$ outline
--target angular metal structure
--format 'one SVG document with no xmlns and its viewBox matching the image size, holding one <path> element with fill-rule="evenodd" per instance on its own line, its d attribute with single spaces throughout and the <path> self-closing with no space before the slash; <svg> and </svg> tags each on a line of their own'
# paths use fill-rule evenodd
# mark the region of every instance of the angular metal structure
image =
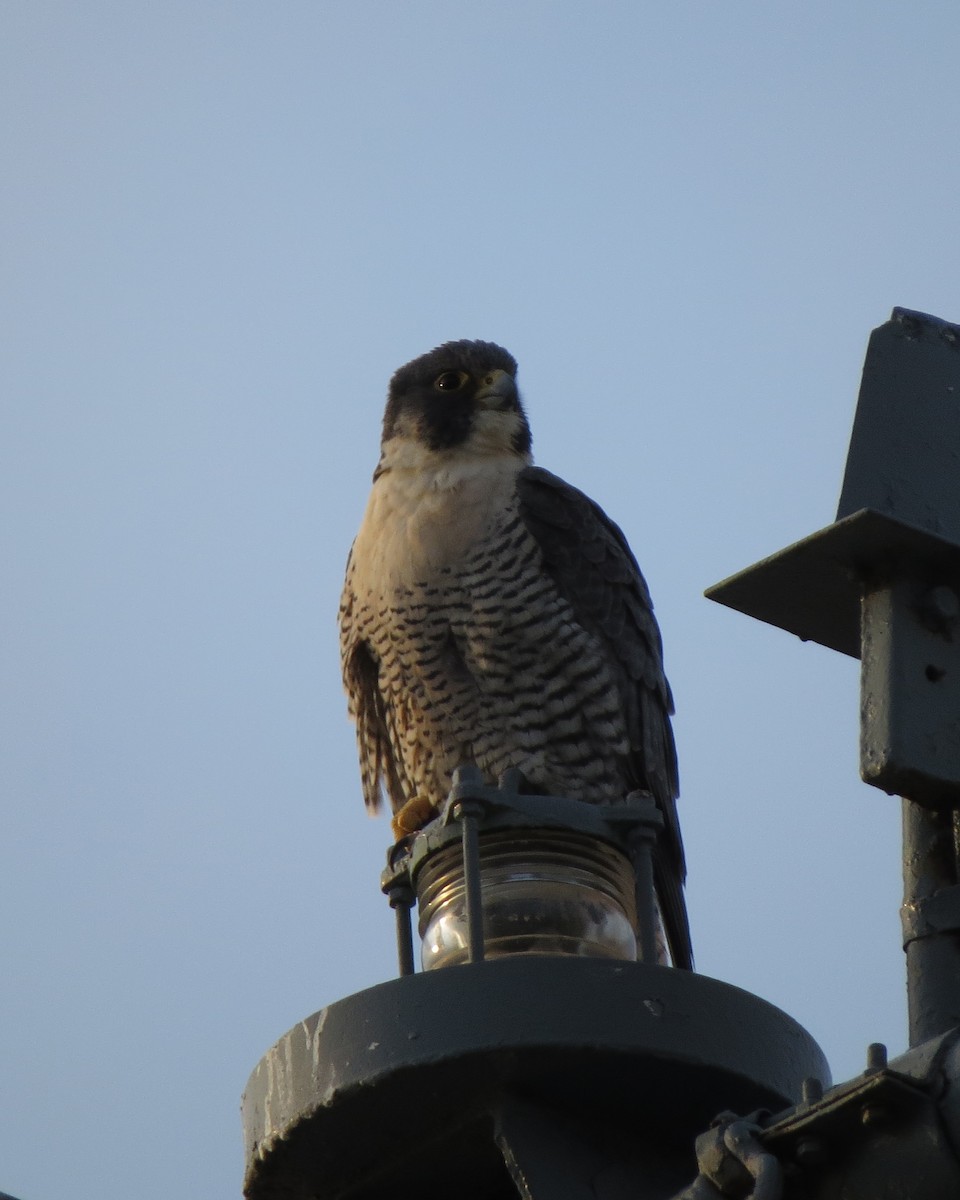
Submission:
<svg viewBox="0 0 960 1200">
<path fill-rule="evenodd" d="M 960 1193 L 960 1030 L 926 1042 L 887 1064 L 885 1046 L 870 1045 L 865 1072 L 821 1095 L 816 1086 L 806 1086 L 804 1101 L 779 1115 L 755 1114 L 745 1120 L 727 1112 L 696 1140 L 699 1174 L 674 1200 L 718 1200 L 722 1197 L 761 1200 L 955 1200 Z"/>
</svg>

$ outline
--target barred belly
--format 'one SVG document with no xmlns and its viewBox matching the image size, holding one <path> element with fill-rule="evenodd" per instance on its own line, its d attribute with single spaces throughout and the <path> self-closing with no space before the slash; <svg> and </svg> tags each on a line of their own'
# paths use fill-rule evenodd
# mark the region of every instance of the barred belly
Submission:
<svg viewBox="0 0 960 1200">
<path fill-rule="evenodd" d="M 398 589 L 378 620 L 370 621 L 371 639 L 380 661 L 380 685 L 387 702 L 387 720 L 405 795 L 391 798 L 395 809 L 415 796 L 427 797 L 435 808 L 445 800 L 455 766 L 474 761 L 491 783 L 506 768 L 519 767 L 536 790 L 600 803 L 621 800 L 625 791 L 620 763 L 629 750 L 621 703 L 612 674 L 595 636 L 578 624 L 573 611 L 542 567 L 539 548 L 512 507 L 466 555 L 461 564 L 444 566 L 434 580 L 419 580 Z"/>
</svg>

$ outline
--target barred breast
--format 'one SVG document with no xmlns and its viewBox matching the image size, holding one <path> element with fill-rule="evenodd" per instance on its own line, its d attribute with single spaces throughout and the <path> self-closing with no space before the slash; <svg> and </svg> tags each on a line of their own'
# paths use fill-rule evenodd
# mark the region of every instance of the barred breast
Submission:
<svg viewBox="0 0 960 1200">
<path fill-rule="evenodd" d="M 418 796 L 437 808 L 446 798 L 453 769 L 462 762 L 475 762 L 491 782 L 507 767 L 519 767 L 538 791 L 558 793 L 593 802 L 621 800 L 624 790 L 620 764 L 630 748 L 615 681 L 595 636 L 584 628 L 543 567 L 539 546 L 521 519 L 516 489 L 517 466 L 498 462 L 487 469 L 448 474 L 445 487 L 418 471 L 416 479 L 400 473 L 380 477 L 352 553 L 341 611 L 344 676 L 357 725 L 366 803 L 375 807 L 382 777 L 394 811 Z"/>
</svg>

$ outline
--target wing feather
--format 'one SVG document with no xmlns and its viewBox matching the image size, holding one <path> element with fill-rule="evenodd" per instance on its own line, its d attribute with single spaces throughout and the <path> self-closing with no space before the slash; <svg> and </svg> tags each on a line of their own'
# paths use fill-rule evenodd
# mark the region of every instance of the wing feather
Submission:
<svg viewBox="0 0 960 1200">
<path fill-rule="evenodd" d="M 363 797 L 367 810 L 372 813 L 379 812 L 382 802 L 381 781 L 392 798 L 402 795 L 402 789 L 391 745 L 386 702 L 380 683 L 380 664 L 373 648 L 361 635 L 357 628 L 355 599 L 351 585 L 350 560 L 339 613 L 342 676 L 348 699 L 348 714 L 355 722 Z"/>
<path fill-rule="evenodd" d="M 658 843 L 655 861 L 656 888 L 674 961 L 677 966 L 692 967 L 692 953 L 683 890 L 686 868 L 676 805 L 679 788 L 676 750 L 670 721 L 674 701 L 663 669 L 661 636 L 646 583 L 621 529 L 586 495 L 542 468 L 526 467 L 516 478 L 521 516 L 540 548 L 544 567 L 585 628 L 598 638 L 614 671 L 630 738 L 630 752 L 625 765 L 625 790 L 642 789 L 651 792 L 666 822 Z"/>
</svg>

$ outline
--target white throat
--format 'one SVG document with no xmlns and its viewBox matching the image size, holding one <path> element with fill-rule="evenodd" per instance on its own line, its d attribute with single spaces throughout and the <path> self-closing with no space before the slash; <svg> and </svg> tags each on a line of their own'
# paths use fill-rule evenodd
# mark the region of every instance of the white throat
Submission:
<svg viewBox="0 0 960 1200">
<path fill-rule="evenodd" d="M 381 594 L 422 582 L 447 569 L 453 570 L 513 504 L 516 476 L 529 462 L 529 458 L 510 454 L 477 453 L 475 448 L 432 451 L 412 439 L 394 438 L 385 444 L 365 515 L 353 549 L 354 569 L 363 576 L 355 584 L 359 589 Z"/>
</svg>

